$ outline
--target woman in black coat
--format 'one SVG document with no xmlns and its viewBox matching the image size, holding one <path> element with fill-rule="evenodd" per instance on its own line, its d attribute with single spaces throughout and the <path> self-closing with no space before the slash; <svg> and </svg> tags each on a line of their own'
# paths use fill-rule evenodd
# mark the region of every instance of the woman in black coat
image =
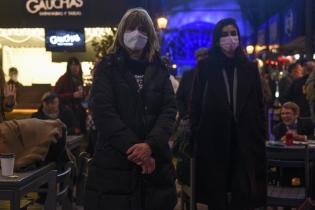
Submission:
<svg viewBox="0 0 315 210">
<path fill-rule="evenodd" d="M 194 145 L 194 154 L 196 158 L 196 181 L 197 201 L 208 204 L 210 210 L 224 210 L 228 209 L 249 210 L 259 207 L 264 206 L 266 197 L 265 133 L 265 123 L 262 93 L 257 66 L 249 62 L 245 56 L 240 46 L 240 36 L 238 27 L 233 19 L 228 18 L 218 22 L 214 30 L 212 47 L 209 52 L 209 57 L 199 62 L 193 86 L 191 108 L 192 132 L 192 138 Z"/>
<path fill-rule="evenodd" d="M 146 11 L 139 8 L 127 10 L 119 25 L 114 43 L 108 54 L 97 67 L 92 88 L 91 103 L 92 111 L 96 126 L 99 133 L 93 160 L 90 168 L 86 191 L 86 199 L 85 210 L 173 210 L 176 203 L 176 193 L 174 181 L 174 173 L 168 141 L 175 120 L 176 110 L 176 103 L 167 68 L 163 65 L 157 53 L 159 46 L 153 23 Z"/>
</svg>

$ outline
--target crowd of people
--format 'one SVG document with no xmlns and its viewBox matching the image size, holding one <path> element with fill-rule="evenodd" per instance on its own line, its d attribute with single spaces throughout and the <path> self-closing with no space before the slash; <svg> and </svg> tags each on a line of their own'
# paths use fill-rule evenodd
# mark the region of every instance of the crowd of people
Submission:
<svg viewBox="0 0 315 210">
<path fill-rule="evenodd" d="M 266 201 L 266 172 L 265 141 L 268 140 L 267 112 L 275 101 L 283 104 L 281 110 L 281 122 L 274 124 L 271 134 L 279 141 L 286 141 L 289 132 L 293 139 L 299 141 L 314 139 L 315 103 L 315 63 L 311 61 L 303 63 L 296 62 L 290 65 L 281 78 L 258 68 L 257 64 L 248 59 L 241 45 L 240 29 L 234 19 L 229 18 L 223 19 L 217 23 L 213 32 L 211 49 L 203 48 L 196 51 L 196 67 L 184 73 L 179 83 L 170 73 L 168 60 L 159 55 L 159 40 L 149 14 L 141 8 L 135 8 L 127 11 L 120 21 L 114 41 L 107 54 L 96 66 L 92 86 L 89 91 L 85 91 L 80 61 L 75 56 L 68 60 L 66 71 L 57 81 L 54 89 L 44 94 L 37 112 L 32 114 L 32 118 L 46 119 L 59 119 L 67 126 L 67 134 L 86 134 L 89 143 L 87 150 L 93 157 L 86 186 L 85 210 L 119 209 L 130 210 L 173 210 L 177 201 L 175 178 L 187 183 L 188 166 L 182 173 L 181 168 L 187 166 L 190 156 L 196 157 L 196 183 L 197 201 L 208 205 L 209 209 L 222 210 L 231 209 L 250 210 L 264 206 Z M 15 105 L 17 90 L 23 85 L 17 81 L 18 73 L 17 68 L 9 68 L 10 81 L 5 82 L 3 70 L 0 71 L 0 122 L 5 119 L 4 112 L 11 111 Z M 173 157 L 169 145 L 169 139 L 174 132 L 177 136 L 174 146 L 174 153 L 178 159 L 185 160 L 177 165 L 177 177 L 172 162 Z M 83 101 L 89 100 L 88 107 Z"/>
</svg>

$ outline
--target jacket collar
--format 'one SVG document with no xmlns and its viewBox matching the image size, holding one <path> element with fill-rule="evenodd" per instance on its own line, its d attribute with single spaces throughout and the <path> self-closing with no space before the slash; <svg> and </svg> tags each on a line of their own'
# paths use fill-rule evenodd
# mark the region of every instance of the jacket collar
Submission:
<svg viewBox="0 0 315 210">
<path fill-rule="evenodd" d="M 134 76 L 129 70 L 127 64 L 127 53 L 123 50 L 119 50 L 116 55 L 116 62 L 118 66 L 118 70 L 122 73 L 123 77 L 126 81 L 129 86 L 133 91 L 136 95 L 140 93 L 139 87 L 136 80 Z M 148 64 L 145 70 L 144 79 L 144 85 L 142 90 L 146 90 L 150 84 L 150 81 L 153 79 L 159 68 L 157 67 L 161 66 L 162 68 L 162 62 L 159 57 L 160 56 L 156 56 L 155 62 L 149 63 Z"/>
<path fill-rule="evenodd" d="M 250 84 L 251 84 L 249 71 L 248 67 L 247 62 L 243 64 L 243 63 L 238 62 L 234 65 L 237 69 L 237 80 L 236 111 L 235 115 L 236 117 L 236 121 L 239 117 L 240 113 L 242 110 L 247 101 L 248 95 L 250 91 Z M 231 115 L 233 113 L 228 102 L 228 98 L 222 70 L 223 68 L 214 61 L 215 60 L 209 59 L 207 65 L 206 65 L 208 69 L 208 78 L 212 77 L 217 79 L 211 79 L 211 80 L 214 84 L 210 86 L 216 87 L 215 88 L 214 92 L 218 93 L 218 97 L 221 102 L 226 108 L 227 109 L 231 111 Z"/>
</svg>

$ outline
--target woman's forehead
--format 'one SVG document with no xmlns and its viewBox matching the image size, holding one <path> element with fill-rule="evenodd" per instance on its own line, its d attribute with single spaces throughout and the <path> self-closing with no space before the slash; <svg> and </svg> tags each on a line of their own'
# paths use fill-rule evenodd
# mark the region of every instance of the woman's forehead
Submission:
<svg viewBox="0 0 315 210">
<path fill-rule="evenodd" d="M 237 31 L 237 28 L 233 25 L 229 24 L 231 25 L 227 25 L 222 28 L 222 32 L 235 31 Z"/>
<path fill-rule="evenodd" d="M 139 14 L 132 14 L 126 19 L 125 26 L 126 29 L 144 28 L 148 28 L 149 27 L 149 23 L 145 16 L 138 13 Z"/>
</svg>

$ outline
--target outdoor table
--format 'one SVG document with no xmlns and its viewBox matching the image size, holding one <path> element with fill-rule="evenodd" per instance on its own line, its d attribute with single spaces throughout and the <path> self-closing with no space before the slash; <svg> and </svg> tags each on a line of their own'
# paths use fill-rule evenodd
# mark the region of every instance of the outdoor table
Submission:
<svg viewBox="0 0 315 210">
<path fill-rule="evenodd" d="M 313 175 L 315 171 L 315 165 L 313 164 L 315 161 L 315 142 L 314 140 L 310 140 L 306 142 L 303 142 L 293 141 L 294 144 L 290 145 L 288 145 L 280 141 L 267 141 L 266 144 L 266 151 L 274 149 L 272 148 L 279 150 L 281 153 L 284 159 L 289 159 L 297 161 L 303 161 L 301 157 L 298 153 L 293 151 L 302 150 L 300 151 L 305 150 L 305 147 L 307 144 L 308 148 L 308 158 L 311 163 L 310 173 L 311 172 L 310 180 L 312 184 L 314 180 Z"/>
<path fill-rule="evenodd" d="M 47 199 L 45 205 L 45 210 L 56 210 L 56 181 L 57 171 L 55 170 L 55 166 L 54 162 L 37 169 L 25 172 L 18 172 L 13 174 L 17 177 L 4 177 L 0 175 L 0 200 L 9 200 L 11 204 L 10 207 L 11 210 L 20 210 L 20 201 L 22 197 L 26 194 L 30 192 L 36 192 L 41 185 L 48 183 L 48 190 Z"/>
<path fill-rule="evenodd" d="M 266 141 L 266 148 L 281 148 L 285 149 L 289 151 L 293 149 L 305 149 L 305 145 L 309 145 L 308 146 L 310 153 L 315 155 L 315 141 L 313 140 L 308 140 L 310 141 L 303 142 L 293 141 L 293 143 L 292 145 L 288 145 L 280 141 Z M 288 155 L 290 154 L 289 152 Z"/>
</svg>

